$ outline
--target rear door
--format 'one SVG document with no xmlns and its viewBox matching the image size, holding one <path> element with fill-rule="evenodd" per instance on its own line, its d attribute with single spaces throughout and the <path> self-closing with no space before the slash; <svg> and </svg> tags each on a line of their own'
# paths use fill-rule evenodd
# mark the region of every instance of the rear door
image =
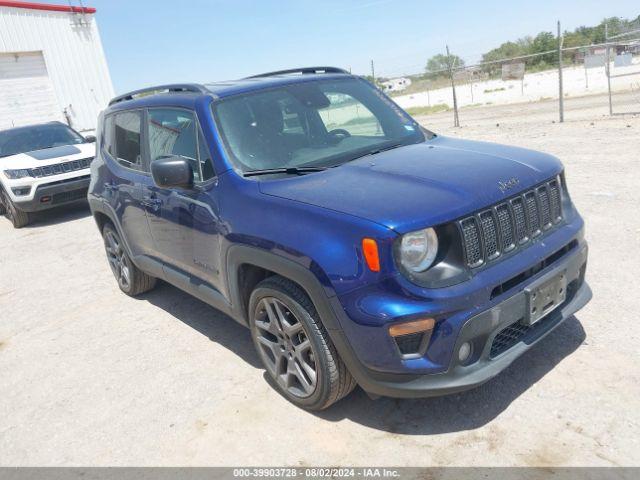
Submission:
<svg viewBox="0 0 640 480">
<path fill-rule="evenodd" d="M 209 150 L 204 142 L 195 112 L 187 109 L 166 107 L 147 109 L 147 133 L 150 164 L 157 159 L 169 156 L 178 156 L 187 160 L 191 165 L 194 175 L 194 189 L 172 188 L 160 188 L 152 182 L 142 187 L 147 216 L 157 255 L 167 265 L 201 279 L 219 289 L 220 241 L 220 223 L 218 201 L 216 196 L 215 181 Z"/>
<path fill-rule="evenodd" d="M 125 239 L 131 250 L 133 256 L 148 255 L 152 250 L 152 239 L 149 229 L 143 204 L 143 194 L 142 185 L 149 179 L 149 174 L 145 172 L 145 151 L 143 147 L 143 126 L 144 110 L 132 110 L 109 115 L 105 118 L 104 137 L 104 152 L 110 159 L 109 177 L 105 177 L 104 186 L 104 197 L 118 217 Z"/>
</svg>

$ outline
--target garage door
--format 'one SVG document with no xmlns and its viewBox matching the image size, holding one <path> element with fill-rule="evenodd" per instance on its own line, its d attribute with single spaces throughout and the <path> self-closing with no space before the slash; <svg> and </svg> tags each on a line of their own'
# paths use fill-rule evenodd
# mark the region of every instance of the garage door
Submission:
<svg viewBox="0 0 640 480">
<path fill-rule="evenodd" d="M 0 53 L 0 130 L 8 128 L 56 120 L 63 120 L 62 112 L 58 104 L 53 87 L 48 75 L 42 52 L 20 52 L 18 53 Z"/>
</svg>

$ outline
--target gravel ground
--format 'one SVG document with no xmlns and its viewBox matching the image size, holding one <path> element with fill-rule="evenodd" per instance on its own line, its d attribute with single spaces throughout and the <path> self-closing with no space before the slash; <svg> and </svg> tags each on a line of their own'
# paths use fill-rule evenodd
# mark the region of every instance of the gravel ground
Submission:
<svg viewBox="0 0 640 480">
<path fill-rule="evenodd" d="M 0 219 L 0 465 L 416 465 L 640 465 L 640 384 L 638 348 L 640 325 L 634 316 L 640 309 L 637 274 L 640 269 L 640 168 L 640 117 L 606 117 L 606 97 L 574 99 L 567 103 L 566 123 L 551 123 L 557 116 L 555 102 L 517 106 L 470 108 L 461 111 L 462 128 L 451 129 L 451 112 L 419 119 L 441 134 L 514 144 L 547 151 L 564 160 L 571 194 L 586 220 L 591 253 L 587 277 L 595 294 L 589 305 L 493 380 L 476 390 L 453 396 L 421 400 L 370 399 L 360 390 L 325 412 L 313 414 L 293 407 L 267 384 L 246 330 L 215 310 L 166 284 L 136 300 L 120 293 L 105 260 L 100 237 L 85 206 L 73 207 L 45 215 L 31 227 L 14 231 L 7 220 Z"/>
</svg>

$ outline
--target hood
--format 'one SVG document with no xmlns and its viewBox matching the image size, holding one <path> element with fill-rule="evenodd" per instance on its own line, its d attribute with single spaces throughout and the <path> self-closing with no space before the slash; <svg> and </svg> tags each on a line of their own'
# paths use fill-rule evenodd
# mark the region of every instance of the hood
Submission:
<svg viewBox="0 0 640 480">
<path fill-rule="evenodd" d="M 262 193 L 310 204 L 370 220 L 402 233 L 451 221 L 512 196 L 556 175 L 563 170 L 559 160 L 548 154 L 520 148 L 488 143 L 461 140 L 444 137 L 437 137 L 424 143 L 398 148 L 360 159 L 326 171 L 297 177 L 261 182 L 260 187 Z"/>
<path fill-rule="evenodd" d="M 82 159 L 95 156 L 95 143 L 85 143 L 81 144 L 63 146 L 29 152 L 21 153 L 14 155 L 0 158 L 0 170 L 13 169 L 26 169 L 55 164 L 73 160 Z"/>
</svg>

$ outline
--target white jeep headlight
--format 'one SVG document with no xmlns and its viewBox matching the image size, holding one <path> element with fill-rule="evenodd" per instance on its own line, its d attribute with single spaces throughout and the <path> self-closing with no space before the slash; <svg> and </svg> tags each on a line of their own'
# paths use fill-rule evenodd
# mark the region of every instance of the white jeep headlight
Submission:
<svg viewBox="0 0 640 480">
<path fill-rule="evenodd" d="M 402 266 L 411 272 L 416 273 L 424 272 L 432 265 L 436 257 L 438 250 L 438 239 L 435 230 L 431 228 L 424 229 L 403 235 L 400 245 L 399 253 Z"/>
<path fill-rule="evenodd" d="M 26 169 L 19 169 L 15 170 L 4 170 L 5 175 L 10 179 L 18 179 L 30 176 L 29 171 Z"/>
</svg>

